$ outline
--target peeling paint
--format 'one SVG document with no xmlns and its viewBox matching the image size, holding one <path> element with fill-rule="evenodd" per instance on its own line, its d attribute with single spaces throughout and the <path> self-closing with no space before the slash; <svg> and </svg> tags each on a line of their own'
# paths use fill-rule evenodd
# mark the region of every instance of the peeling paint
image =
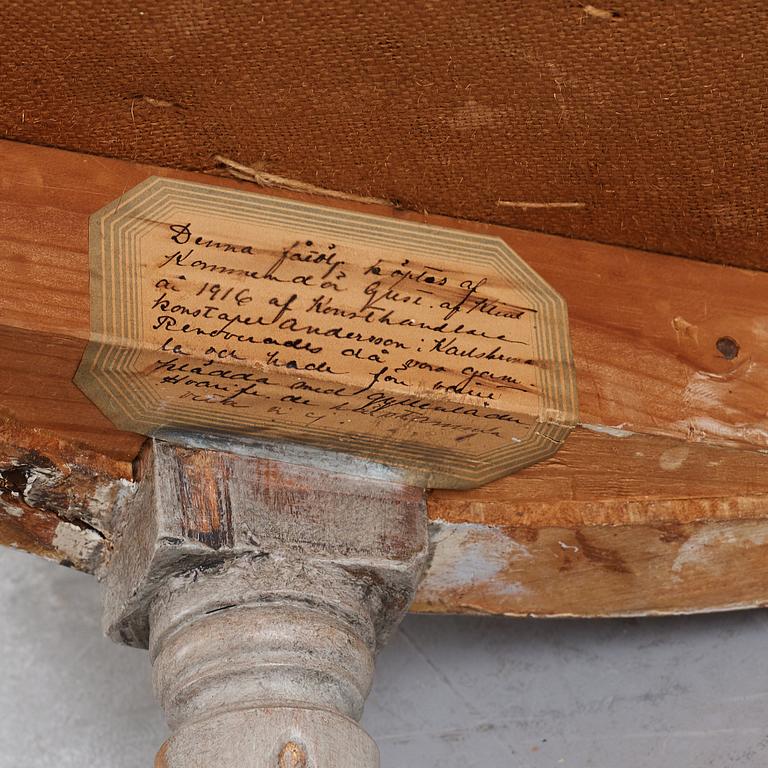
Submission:
<svg viewBox="0 0 768 768">
<path fill-rule="evenodd" d="M 712 549 L 724 546 L 738 546 L 744 548 L 751 546 L 765 546 L 768 542 L 768 530 L 761 528 L 754 531 L 751 535 L 747 535 L 741 530 L 737 533 L 730 529 L 706 528 L 689 537 L 680 548 L 671 568 L 672 572 L 679 574 L 686 566 L 707 565 Z"/>
<path fill-rule="evenodd" d="M 729 424 L 710 417 L 692 417 L 685 420 L 677 422 L 674 426 L 687 434 L 687 439 L 693 442 L 704 442 L 716 437 L 720 441 L 737 445 L 747 443 L 768 449 L 768 431 L 752 424 Z"/>
<path fill-rule="evenodd" d="M 626 438 L 631 437 L 637 433 L 630 431 L 624 429 L 625 423 L 614 426 L 595 425 L 593 424 L 581 423 L 579 426 L 590 431 L 601 434 L 605 434 L 613 437 L 622 438 Z"/>
<path fill-rule="evenodd" d="M 2 509 L 4 513 L 17 518 L 23 517 L 23 511 L 21 508 L 7 502 L 0 495 L 0 509 Z"/>
<path fill-rule="evenodd" d="M 136 491 L 137 484 L 124 478 L 120 478 L 112 482 L 97 485 L 90 500 L 89 509 L 91 516 L 100 523 L 99 530 L 103 526 L 106 530 L 110 528 L 113 515 L 126 504 Z"/>
<path fill-rule="evenodd" d="M 26 484 L 22 494 L 25 499 L 31 499 L 38 485 L 47 486 L 58 483 L 64 478 L 64 474 L 59 470 L 52 467 L 46 467 L 28 464 L 22 464 L 15 460 L 10 463 L 15 467 L 23 467 L 26 475 Z"/>
<path fill-rule="evenodd" d="M 111 529 L 112 515 L 135 493 L 136 483 L 123 477 L 104 476 L 96 469 L 76 461 L 61 461 L 57 464 L 48 456 L 36 451 L 22 450 L 0 469 L 0 489 L 6 497 L 1 509 L 16 517 L 23 517 L 23 509 L 17 510 L 17 506 L 33 509 L 45 515 L 54 515 L 59 518 L 75 522 L 80 521 L 102 534 Z"/>
<path fill-rule="evenodd" d="M 57 525 L 52 542 L 53 547 L 67 560 L 77 567 L 81 567 L 87 570 L 93 570 L 91 566 L 99 560 L 104 543 L 104 539 L 94 530 L 81 528 L 72 523 L 62 521 Z"/>
<path fill-rule="evenodd" d="M 435 520 L 430 527 L 430 536 L 433 549 L 433 556 L 425 581 L 426 589 L 437 593 L 458 589 L 467 589 L 482 583 L 488 583 L 495 594 L 511 596 L 522 594 L 528 590 L 519 582 L 511 581 L 506 577 L 495 580 L 518 560 L 531 560 L 532 556 L 527 547 L 511 538 L 498 528 L 479 524 L 456 524 Z"/>
</svg>

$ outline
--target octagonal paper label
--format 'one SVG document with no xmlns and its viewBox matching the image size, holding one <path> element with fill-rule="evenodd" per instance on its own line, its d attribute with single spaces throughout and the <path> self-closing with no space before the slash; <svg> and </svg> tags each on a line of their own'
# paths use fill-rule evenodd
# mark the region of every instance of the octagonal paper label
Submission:
<svg viewBox="0 0 768 768">
<path fill-rule="evenodd" d="M 565 439 L 576 420 L 576 394 L 565 301 L 499 238 L 219 187 L 151 177 L 91 217 L 91 339 L 75 381 L 118 427 L 147 435 L 201 433 L 274 443 L 290 442 L 362 457 L 401 469 L 406 480 L 430 487 L 471 487 L 550 457 Z"/>
</svg>

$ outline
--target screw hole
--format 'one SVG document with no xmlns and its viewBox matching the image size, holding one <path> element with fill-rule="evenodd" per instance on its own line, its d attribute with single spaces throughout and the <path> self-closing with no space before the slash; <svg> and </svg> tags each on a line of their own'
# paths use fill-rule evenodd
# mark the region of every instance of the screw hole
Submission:
<svg viewBox="0 0 768 768">
<path fill-rule="evenodd" d="M 738 356 L 740 349 L 739 344 L 732 338 L 727 336 L 723 336 L 716 341 L 716 348 L 722 357 L 727 360 L 733 360 Z"/>
</svg>

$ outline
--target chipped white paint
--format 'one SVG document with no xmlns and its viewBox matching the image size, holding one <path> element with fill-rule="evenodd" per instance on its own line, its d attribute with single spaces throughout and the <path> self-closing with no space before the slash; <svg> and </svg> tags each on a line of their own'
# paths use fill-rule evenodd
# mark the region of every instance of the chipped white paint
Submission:
<svg viewBox="0 0 768 768">
<path fill-rule="evenodd" d="M 11 504 L 6 501 L 0 496 L 0 507 L 4 513 L 17 518 L 23 516 L 23 511 L 22 509 Z"/>
<path fill-rule="evenodd" d="M 705 528 L 691 535 L 680 548 L 671 569 L 674 573 L 679 574 L 686 566 L 706 565 L 709 557 L 713 550 L 725 546 L 737 546 L 741 547 L 764 546 L 768 543 L 768 531 L 761 525 L 756 527 L 751 534 L 744 531 L 743 527 L 739 529 L 738 536 L 731 528 Z"/>
<path fill-rule="evenodd" d="M 631 437 L 637 433 L 624 429 L 625 423 L 614 426 L 595 425 L 595 424 L 580 423 L 579 426 L 590 431 L 601 434 L 605 434 L 613 437 L 622 438 Z"/>
<path fill-rule="evenodd" d="M 528 591 L 521 583 L 506 578 L 495 581 L 498 576 L 521 561 L 527 561 L 533 558 L 527 547 L 511 538 L 498 528 L 480 524 L 456 524 L 438 520 L 430 525 L 430 537 L 433 553 L 429 568 L 421 587 L 422 594 L 430 593 L 438 595 L 443 592 L 459 588 L 465 589 L 484 582 L 497 594 L 513 596 Z"/>
<path fill-rule="evenodd" d="M 58 514 L 64 517 L 82 518 L 89 524 L 101 531 L 110 530 L 113 513 L 132 496 L 136 489 L 136 484 L 124 478 L 95 482 L 92 495 L 87 500 L 87 510 L 71 498 L 58 509 Z M 14 460 L 10 464 L 16 467 L 23 466 L 26 476 L 26 480 L 23 490 L 19 493 L 12 491 L 12 495 L 19 497 L 29 506 L 37 508 L 44 507 L 49 493 L 76 471 L 70 463 L 62 465 L 64 469 L 34 466 Z"/>
<path fill-rule="evenodd" d="M 57 525 L 52 542 L 53 547 L 66 559 L 78 567 L 85 567 L 92 571 L 92 565 L 98 561 L 105 540 L 96 532 L 90 529 L 84 529 L 68 522 L 62 521 Z"/>
<path fill-rule="evenodd" d="M 667 449 L 660 454 L 659 461 L 659 468 L 665 471 L 674 471 L 683 466 L 689 454 L 689 448 L 684 445 Z"/>
<path fill-rule="evenodd" d="M 747 443 L 757 446 L 763 449 L 768 449 L 768 429 L 764 429 L 753 424 L 729 424 L 710 417 L 690 417 L 677 423 L 673 426 L 687 434 L 687 439 L 693 442 L 703 442 L 716 438 L 720 443 L 733 445 L 737 447 Z"/>
<path fill-rule="evenodd" d="M 32 498 L 38 486 L 45 488 L 51 485 L 54 485 L 62 480 L 64 476 L 60 470 L 52 468 L 46 468 L 38 466 L 32 466 L 25 464 L 26 480 L 25 487 L 21 495 L 26 499 Z M 23 465 L 18 461 L 13 459 L 11 466 L 18 467 Z"/>
<path fill-rule="evenodd" d="M 123 478 L 101 478 L 96 472 L 73 463 L 65 463 L 55 467 L 35 465 L 29 462 L 12 459 L 9 466 L 22 469 L 25 483 L 17 489 L 8 491 L 8 497 L 38 511 L 50 511 L 51 500 L 55 499 L 56 515 L 65 520 L 81 520 L 89 527 L 105 535 L 112 529 L 112 517 L 134 494 L 137 486 L 133 481 Z M 25 510 L 0 499 L 0 510 L 7 514 L 17 517 L 23 516 Z M 90 489 L 90 494 L 82 492 L 78 478 L 83 480 L 81 487 Z"/>
<path fill-rule="evenodd" d="M 137 484 L 124 478 L 120 478 L 114 481 L 97 485 L 89 505 L 89 521 L 99 521 L 99 530 L 103 526 L 110 528 L 113 515 L 127 503 L 136 491 Z"/>
</svg>

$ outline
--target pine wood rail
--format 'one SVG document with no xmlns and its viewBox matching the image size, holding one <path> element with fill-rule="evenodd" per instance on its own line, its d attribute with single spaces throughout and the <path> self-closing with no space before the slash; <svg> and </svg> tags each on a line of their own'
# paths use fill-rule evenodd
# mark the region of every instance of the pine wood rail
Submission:
<svg viewBox="0 0 768 768">
<path fill-rule="evenodd" d="M 581 425 L 553 459 L 473 491 L 431 493 L 428 500 L 433 550 L 431 566 L 414 603 L 414 610 L 554 615 L 616 615 L 714 610 L 768 603 L 768 275 L 656 254 L 368 205 L 321 201 L 325 204 L 500 235 L 568 301 L 578 381 Z M 254 190 L 249 183 L 0 141 L 0 260 L 4 284 L 0 297 L 0 541 L 96 572 L 111 544 L 111 511 L 133 492 L 132 465 L 144 438 L 115 429 L 71 382 L 88 338 L 88 219 L 90 214 L 148 176 L 161 175 Z M 312 201 L 307 195 L 261 190 L 270 194 Z"/>
</svg>

